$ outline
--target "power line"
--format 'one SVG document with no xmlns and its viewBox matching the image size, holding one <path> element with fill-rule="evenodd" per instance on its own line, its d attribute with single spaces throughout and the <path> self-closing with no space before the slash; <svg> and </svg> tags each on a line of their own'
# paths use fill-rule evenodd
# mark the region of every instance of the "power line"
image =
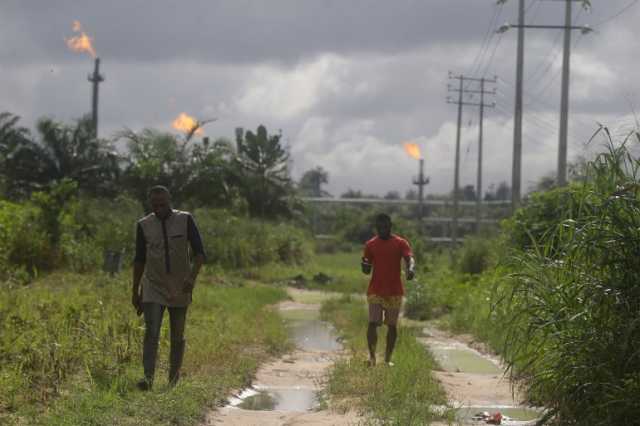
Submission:
<svg viewBox="0 0 640 426">
<path fill-rule="evenodd" d="M 592 28 L 598 27 L 617 18 L 623 14 L 632 7 L 636 5 L 640 0 L 632 0 L 631 2 L 624 7 L 618 12 L 611 16 L 591 26 L 594 27 Z"/>
<path fill-rule="evenodd" d="M 502 12 L 504 5 L 502 4 L 494 4 L 494 13 L 490 21 L 486 31 L 479 51 L 474 60 L 471 68 L 472 70 L 471 75 L 475 76 L 481 65 L 489 45 L 489 44 L 494 37 L 495 33 L 494 29 Z"/>
<path fill-rule="evenodd" d="M 525 81 L 530 84 L 536 81 L 541 81 L 547 73 L 548 73 L 558 57 L 562 54 L 562 49 L 556 49 L 560 42 L 562 36 L 562 32 L 557 32 L 548 55 L 544 60 L 539 63 L 536 69 Z M 574 22 L 579 20 L 583 10 L 581 7 L 576 13 L 574 17 Z M 544 68 L 541 74 L 538 75 L 538 72 Z M 544 63 L 548 63 L 546 67 L 544 67 Z M 548 58 L 551 61 L 547 62 Z"/>
</svg>

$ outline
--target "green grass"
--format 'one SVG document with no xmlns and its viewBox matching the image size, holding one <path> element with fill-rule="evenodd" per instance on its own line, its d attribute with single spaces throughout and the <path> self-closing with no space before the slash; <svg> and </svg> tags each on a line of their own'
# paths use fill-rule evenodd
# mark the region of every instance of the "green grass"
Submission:
<svg viewBox="0 0 640 426">
<path fill-rule="evenodd" d="M 360 267 L 361 252 L 356 251 L 314 255 L 302 265 L 294 266 L 285 265 L 281 263 L 273 263 L 261 267 L 244 270 L 244 277 L 251 278 L 270 283 L 289 285 L 299 277 L 304 277 L 304 282 L 300 288 L 321 290 L 325 291 L 345 293 L 365 293 L 368 283 L 369 277 L 362 274 Z M 319 273 L 328 276 L 331 280 L 324 284 L 315 281 L 314 279 Z"/>
<path fill-rule="evenodd" d="M 435 412 L 433 405 L 446 405 L 446 395 L 431 373 L 436 363 L 415 337 L 415 330 L 400 326 L 396 349 L 393 357 L 394 367 L 380 365 L 373 368 L 367 367 L 368 351 L 366 344 L 367 315 L 363 301 L 345 294 L 341 299 L 334 299 L 324 302 L 321 311 L 322 318 L 333 323 L 345 341 L 350 356 L 335 363 L 330 372 L 326 391 L 335 407 L 344 410 L 355 407 L 365 413 L 369 422 L 374 424 L 405 425 L 423 425 L 437 419 L 446 421 L 452 419 L 452 413 L 447 413 L 444 419 L 442 415 Z M 385 331 L 380 328 L 378 347 L 378 351 L 384 351 Z M 382 352 L 378 359 L 383 359 Z"/>
<path fill-rule="evenodd" d="M 166 381 L 168 365 L 168 318 L 164 321 L 154 390 L 143 394 L 135 389 L 135 383 L 142 375 L 141 352 L 144 327 L 142 319 L 137 317 L 130 306 L 129 280 L 125 276 L 114 280 L 101 276 L 56 273 L 39 280 L 30 286 L 3 290 L 0 297 L 0 424 L 105 425 L 141 425 L 196 424 L 202 421 L 205 412 L 221 402 L 231 390 L 247 385 L 261 362 L 290 348 L 286 329 L 277 312 L 267 306 L 287 297 L 282 289 L 260 285 L 229 287 L 211 284 L 205 276 L 199 283 L 188 316 L 186 333 L 187 347 L 183 369 L 184 377 L 175 389 L 167 388 Z"/>
</svg>

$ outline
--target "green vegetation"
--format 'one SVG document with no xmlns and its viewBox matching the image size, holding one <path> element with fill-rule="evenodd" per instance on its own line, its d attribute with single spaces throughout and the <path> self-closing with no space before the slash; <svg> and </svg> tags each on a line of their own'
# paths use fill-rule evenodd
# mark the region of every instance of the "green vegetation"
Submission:
<svg viewBox="0 0 640 426">
<path fill-rule="evenodd" d="M 322 318 L 333 323 L 343 338 L 350 353 L 349 358 L 338 360 L 332 368 L 329 377 L 327 392 L 338 409 L 347 410 L 351 408 L 361 409 L 373 424 L 422 425 L 443 417 L 443 413 L 437 413 L 433 406 L 446 404 L 446 396 L 431 373 L 435 363 L 422 344 L 416 340 L 414 330 L 404 327 L 399 328 L 398 342 L 393 360 L 395 366 L 389 367 L 383 364 L 372 368 L 366 366 L 368 351 L 366 344 L 366 331 L 368 320 L 363 300 L 346 295 L 339 299 L 331 299 L 323 303 L 321 314 Z M 384 351 L 384 339 L 380 339 L 379 349 Z"/>
<path fill-rule="evenodd" d="M 502 235 L 490 241 L 470 240 L 456 253 L 454 262 L 447 256 L 433 256 L 427 270 L 420 275 L 422 283 L 409 291 L 408 313 L 415 318 L 434 318 L 455 331 L 472 333 L 502 354 L 514 379 L 524 386 L 529 402 L 549 408 L 545 423 L 592 425 L 635 424 L 640 414 L 637 398 L 640 393 L 640 329 L 638 325 L 640 298 L 637 283 L 640 240 L 640 160 L 626 142 L 617 146 L 610 142 L 610 149 L 585 165 L 581 181 L 567 187 L 536 194 L 510 219 L 504 223 Z"/>
<path fill-rule="evenodd" d="M 298 288 L 320 290 L 332 292 L 365 294 L 369 278 L 360 272 L 360 251 L 350 250 L 350 251 L 327 254 L 314 254 L 304 262 L 298 265 L 289 265 L 281 263 L 273 263 L 257 268 L 248 268 L 243 272 L 245 276 L 257 279 L 263 282 L 279 285 L 289 285 Z"/>
<path fill-rule="evenodd" d="M 54 273 L 28 286 L 0 291 L 0 423 L 21 424 L 119 424 L 123 425 L 198 424 L 206 408 L 222 402 L 231 390 L 247 385 L 260 362 L 288 349 L 287 334 L 278 313 L 266 306 L 287 297 L 284 291 L 267 286 L 227 287 L 204 276 L 197 289 L 189 315 L 186 334 L 188 348 L 184 368 L 184 378 L 175 390 L 165 386 L 168 350 L 168 320 L 164 324 L 160 350 L 157 385 L 154 391 L 144 394 L 136 390 L 135 383 L 142 375 L 140 362 L 144 324 L 129 305 L 130 285 L 126 278 L 112 279 L 102 275 L 92 277 L 68 273 Z"/>
</svg>

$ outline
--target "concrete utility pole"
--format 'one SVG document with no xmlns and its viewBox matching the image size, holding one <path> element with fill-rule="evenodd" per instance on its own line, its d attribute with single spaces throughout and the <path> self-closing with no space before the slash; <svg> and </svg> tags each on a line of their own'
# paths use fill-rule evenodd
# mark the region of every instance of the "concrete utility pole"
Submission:
<svg viewBox="0 0 640 426">
<path fill-rule="evenodd" d="M 484 98 L 485 94 L 490 94 L 495 95 L 495 89 L 490 92 L 485 92 L 485 83 L 491 83 L 495 84 L 498 80 L 496 78 L 489 80 L 481 77 L 480 82 L 479 125 L 478 148 L 478 166 L 477 173 L 476 196 L 476 232 L 479 233 L 480 229 L 482 194 L 482 174 L 483 152 L 483 132 L 484 110 L 485 107 L 495 107 L 495 102 L 488 106 L 484 102 Z"/>
<path fill-rule="evenodd" d="M 558 159 L 557 180 L 558 187 L 566 185 L 567 179 L 567 147 L 569 100 L 570 57 L 571 51 L 571 37 L 572 15 L 572 0 L 565 0 L 565 19 L 564 38 L 563 57 L 562 80 L 561 96 L 560 121 Z"/>
<path fill-rule="evenodd" d="M 557 0 L 565 2 L 565 25 L 526 25 L 524 17 L 524 0 L 519 0 L 519 16 L 517 25 L 504 24 L 496 31 L 501 33 L 513 28 L 518 28 L 518 51 L 517 64 L 515 122 L 514 127 L 514 155 L 512 189 L 513 210 L 515 210 L 520 199 L 522 122 L 522 103 L 524 56 L 524 28 L 549 29 L 564 29 L 563 69 L 562 74 L 561 107 L 558 156 L 557 184 L 562 186 L 566 184 L 568 120 L 569 100 L 570 61 L 571 39 L 571 30 L 579 30 L 584 34 L 593 31 L 587 26 L 572 26 L 572 2 L 581 2 L 585 8 L 589 6 L 589 0 Z M 507 0 L 498 0 L 503 4 Z"/>
<path fill-rule="evenodd" d="M 457 134 L 456 132 L 456 148 L 454 172 L 454 181 L 453 200 L 454 208 L 452 226 L 452 242 L 455 246 L 457 242 L 459 208 L 459 176 L 460 148 L 462 113 L 462 106 L 478 106 L 482 109 L 486 107 L 495 107 L 495 103 L 489 105 L 481 101 L 480 103 L 470 102 L 463 102 L 463 94 L 475 94 L 480 93 L 484 101 L 484 94 L 495 94 L 495 91 L 487 92 L 484 89 L 484 82 L 490 82 L 495 83 L 496 79 L 489 80 L 485 78 L 478 78 L 464 77 L 463 75 L 455 76 L 450 73 L 448 79 L 455 79 L 459 80 L 459 89 L 448 87 L 449 92 L 458 92 L 458 100 L 456 101 L 449 97 L 447 99 L 447 103 L 458 105 Z M 473 82 L 481 82 L 481 90 L 464 89 L 464 81 Z M 481 123 L 480 138 L 479 143 L 482 144 L 482 121 Z M 484 114 L 482 110 L 481 117 Z M 481 162 L 479 166 L 481 170 Z"/>
<path fill-rule="evenodd" d="M 517 53 L 516 82 L 516 95 L 515 100 L 514 123 L 513 159 L 512 166 L 512 212 L 518 208 L 521 198 L 521 179 L 522 173 L 521 169 L 522 161 L 522 132 L 523 110 L 523 87 L 524 67 L 525 19 L 525 0 L 519 0 L 518 13 L 518 30 Z"/>
<path fill-rule="evenodd" d="M 94 137 L 98 137 L 98 100 L 99 84 L 104 81 L 104 77 L 99 73 L 100 59 L 96 57 L 95 61 L 94 72 L 88 76 L 88 81 L 92 83 L 93 88 L 92 99 L 92 120 L 94 133 Z"/>
</svg>

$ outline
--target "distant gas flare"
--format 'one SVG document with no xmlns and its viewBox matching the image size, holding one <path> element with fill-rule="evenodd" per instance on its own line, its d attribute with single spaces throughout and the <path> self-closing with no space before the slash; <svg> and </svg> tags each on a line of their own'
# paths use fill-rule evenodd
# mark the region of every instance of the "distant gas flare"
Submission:
<svg viewBox="0 0 640 426">
<path fill-rule="evenodd" d="M 73 24 L 72 28 L 74 33 L 79 33 L 72 37 L 65 39 L 68 48 L 76 52 L 87 52 L 94 58 L 96 58 L 96 52 L 92 44 L 93 39 L 86 34 L 82 29 L 80 22 L 76 20 Z"/>
<path fill-rule="evenodd" d="M 194 133 L 198 135 L 202 135 L 204 133 L 200 123 L 195 119 L 187 114 L 183 112 L 173 121 L 172 126 L 175 129 L 187 133 L 187 134 Z"/>
<path fill-rule="evenodd" d="M 421 151 L 418 145 L 414 143 L 404 143 L 404 148 L 408 155 L 409 155 L 413 158 L 418 160 L 422 159 Z"/>
</svg>

